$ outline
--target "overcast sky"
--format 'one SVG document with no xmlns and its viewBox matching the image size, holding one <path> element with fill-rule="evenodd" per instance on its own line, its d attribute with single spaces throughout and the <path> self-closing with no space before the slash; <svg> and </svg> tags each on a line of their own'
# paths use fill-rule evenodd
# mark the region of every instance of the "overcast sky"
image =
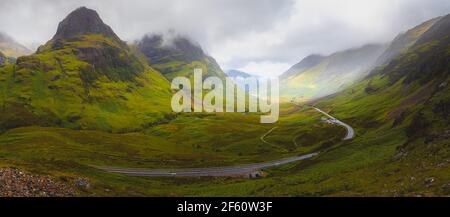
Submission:
<svg viewBox="0 0 450 217">
<path fill-rule="evenodd" d="M 0 0 L 0 31 L 5 32 L 23 44 L 44 43 L 53 36 L 59 22 L 71 11 L 80 6 L 85 6 L 97 10 L 104 21 L 124 40 L 131 41 L 142 37 L 145 33 L 154 32 L 160 33 L 173 30 L 196 40 L 212 56 L 219 62 L 223 69 L 238 69 L 261 75 L 277 75 L 283 72 L 309 54 L 328 54 L 336 51 L 369 43 L 380 43 L 387 42 L 401 32 L 431 18 L 450 13 L 450 0 L 444 0 L 126 0 L 20 0 Z"/>
</svg>

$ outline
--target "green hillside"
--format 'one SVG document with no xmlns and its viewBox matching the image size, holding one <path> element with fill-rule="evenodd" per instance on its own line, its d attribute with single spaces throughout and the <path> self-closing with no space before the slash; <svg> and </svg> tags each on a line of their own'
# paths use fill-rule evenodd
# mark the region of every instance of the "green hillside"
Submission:
<svg viewBox="0 0 450 217">
<path fill-rule="evenodd" d="M 269 176 L 263 179 L 247 181 L 237 181 L 217 180 L 212 183 L 196 184 L 194 190 L 189 190 L 187 195 L 266 196 L 368 196 L 445 196 L 450 194 L 450 171 L 449 167 L 450 151 L 450 79 L 449 74 L 450 64 L 450 14 L 439 20 L 415 42 L 407 52 L 397 56 L 385 66 L 377 68 L 371 76 L 332 96 L 313 102 L 313 104 L 352 126 L 355 130 L 357 135 L 353 140 L 337 142 L 322 150 L 320 155 L 313 159 L 268 170 Z"/>
<path fill-rule="evenodd" d="M 418 27 L 420 34 L 401 51 L 386 59 L 385 63 L 373 69 L 372 65 L 384 51 L 384 46 L 371 45 L 326 56 L 311 56 L 295 66 L 285 76 L 284 86 L 305 84 L 310 92 L 300 89 L 306 99 L 336 93 L 302 105 L 288 103 L 280 105 L 280 118 L 276 124 L 259 124 L 260 113 L 184 113 L 176 115 L 170 112 L 171 92 L 168 79 L 180 75 L 190 77 L 194 67 L 201 67 L 207 75 L 225 76 L 218 65 L 197 46 L 183 38 L 168 47 L 160 36 L 147 37 L 135 46 L 129 47 L 103 22 L 95 11 L 80 7 L 61 22 L 54 37 L 33 55 L 19 57 L 16 63 L 0 66 L 0 168 L 13 167 L 30 173 L 47 175 L 76 189 L 76 194 L 83 196 L 342 196 L 448 196 L 450 192 L 450 71 L 450 15 L 435 20 L 424 28 Z M 264 170 L 262 178 L 250 179 L 239 177 L 134 177 L 102 171 L 97 166 L 140 168 L 199 168 L 250 164 L 319 152 L 316 157 Z M 344 128 L 321 121 L 322 115 L 310 107 L 316 106 L 353 127 L 357 136 L 351 140 L 342 140 L 345 134 Z M 292 86 L 287 95 L 297 97 L 298 86 Z M 79 179 L 89 182 L 89 187 L 76 185 Z"/>
<path fill-rule="evenodd" d="M 450 54 L 450 14 L 439 20 L 427 31 L 420 38 L 407 52 L 396 57 L 385 66 L 372 72 L 373 76 L 359 83 L 331 98 L 320 101 L 316 105 L 329 111 L 334 115 L 339 117 L 356 128 L 358 138 L 349 144 L 338 147 L 330 152 L 328 156 L 340 156 L 334 159 L 324 156 L 336 167 L 340 165 L 345 173 L 329 179 L 327 182 L 337 186 L 352 183 L 348 188 L 346 193 L 356 194 L 361 191 L 379 195 L 444 195 L 449 193 L 448 182 L 450 175 L 450 170 L 448 166 L 450 137 L 450 88 L 449 84 Z M 354 157 L 354 162 L 345 161 Z M 367 189 L 363 190 L 364 186 L 372 186 Z M 430 177 L 435 181 L 430 183 Z"/>
<path fill-rule="evenodd" d="M 125 43 L 121 41 L 107 25 L 103 23 L 95 11 L 84 8 L 79 8 L 73 12 L 64 20 L 60 23 L 56 35 L 33 55 L 19 57 L 16 64 L 9 65 L 0 69 L 0 87 L 1 91 L 0 102 L 1 107 L 0 122 L 0 128 L 4 130 L 17 127 L 33 125 L 66 127 L 74 129 L 98 129 L 116 132 L 133 131 L 171 118 L 170 99 L 171 94 L 168 81 L 156 71 L 141 61 Z"/>
</svg>

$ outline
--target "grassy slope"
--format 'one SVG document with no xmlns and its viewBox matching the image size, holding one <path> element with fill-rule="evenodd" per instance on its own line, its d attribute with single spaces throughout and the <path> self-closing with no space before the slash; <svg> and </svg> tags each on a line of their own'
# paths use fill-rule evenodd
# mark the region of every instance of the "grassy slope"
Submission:
<svg viewBox="0 0 450 217">
<path fill-rule="evenodd" d="M 312 110 L 282 116 L 276 131 L 267 136 L 267 140 L 274 143 L 273 147 L 262 143 L 259 138 L 274 126 L 258 124 L 259 116 L 240 114 L 226 114 L 210 115 L 198 114 L 194 117 L 180 116 L 175 120 L 168 124 L 159 125 L 149 129 L 144 133 L 114 134 L 97 131 L 81 131 L 57 128 L 27 127 L 10 130 L 0 135 L 0 166 L 12 166 L 35 172 L 53 175 L 66 182 L 72 182 L 78 177 L 86 177 L 94 184 L 92 189 L 79 193 L 90 195 L 94 194 L 133 195 L 171 195 L 208 194 L 220 193 L 213 191 L 207 192 L 211 186 L 235 183 L 247 183 L 246 179 L 237 179 L 219 178 L 215 179 L 205 178 L 169 179 L 161 178 L 153 179 L 126 177 L 121 175 L 107 174 L 96 169 L 90 165 L 99 165 L 158 168 L 165 167 L 199 167 L 242 164 L 256 162 L 260 162 L 309 152 L 324 145 L 321 136 L 328 135 L 326 140 L 335 141 L 344 135 L 343 129 L 318 122 L 320 115 Z M 293 147 L 293 141 L 299 134 L 307 135 L 313 138 L 305 146 Z M 311 131 L 311 124 L 315 125 L 316 131 Z M 295 111 L 299 108 L 288 108 Z M 174 136 L 173 131 L 179 136 Z M 206 124 L 201 126 L 199 122 Z M 297 144 L 303 144 L 301 140 Z M 111 189 L 106 193 L 105 189 Z"/>
<path fill-rule="evenodd" d="M 402 67 L 387 68 L 385 74 L 373 77 L 357 84 L 336 96 L 321 101 L 316 105 L 348 123 L 355 128 L 357 136 L 354 140 L 341 143 L 330 148 L 314 159 L 273 170 L 268 178 L 255 181 L 237 181 L 224 184 L 203 185 L 192 194 L 213 195 L 287 195 L 291 196 L 318 195 L 383 195 L 387 196 L 442 195 L 450 195 L 449 181 L 450 177 L 449 160 L 450 154 L 448 143 L 450 145 L 448 103 L 450 98 L 448 66 L 429 73 L 434 73 L 425 75 L 411 71 L 403 73 L 397 70 L 404 68 L 425 70 L 419 64 L 438 60 L 430 53 L 443 57 L 448 56 L 448 42 L 444 39 L 440 42 L 435 41 L 419 46 L 402 56 L 394 64 Z M 434 62 L 439 66 L 445 66 L 445 62 Z M 433 178 L 433 182 L 428 181 Z"/>
<path fill-rule="evenodd" d="M 355 128 L 358 137 L 351 141 L 339 141 L 344 134 L 343 128 L 329 126 L 319 122 L 319 114 L 310 109 L 300 109 L 287 105 L 282 106 L 283 114 L 276 125 L 258 125 L 258 116 L 239 114 L 191 114 L 179 116 L 169 123 L 152 127 L 141 133 L 119 135 L 92 131 L 79 131 L 48 128 L 25 128 L 8 131 L 0 137 L 2 165 L 20 167 L 34 172 L 50 174 L 70 183 L 77 177 L 87 177 L 93 184 L 92 189 L 79 191 L 85 195 L 153 195 L 258 196 L 355 195 L 448 195 L 449 166 L 448 137 L 433 136 L 431 142 L 424 142 L 428 135 L 446 135 L 442 131 L 448 128 L 448 123 L 435 107 L 449 100 L 449 85 L 437 90 L 435 85 L 443 83 L 443 79 L 428 81 L 425 85 L 416 81 L 405 84 L 406 77 L 393 80 L 391 76 L 379 75 L 358 83 L 335 97 L 321 101 L 317 105 Z M 267 170 L 268 175 L 265 179 L 251 180 L 236 178 L 140 178 L 104 173 L 88 165 L 134 166 L 139 167 L 187 167 L 229 165 L 262 161 L 309 152 L 317 149 L 322 150 L 320 155 L 310 160 Z M 418 111 L 422 111 L 431 125 L 419 130 L 426 134 L 416 137 L 409 135 Z M 266 138 L 273 146 L 262 144 L 258 138 L 274 126 L 279 127 Z M 432 184 L 424 181 L 433 176 L 435 180 Z M 294 138 L 300 146 L 293 145 Z M 405 55 L 417 55 L 417 51 Z"/>
<path fill-rule="evenodd" d="M 2 93 L 0 99 L 1 111 L 1 128 L 6 129 L 21 126 L 33 125 L 66 127 L 76 129 L 98 129 L 115 132 L 132 131 L 144 128 L 154 123 L 171 119 L 170 99 L 171 93 L 168 81 L 156 71 L 140 62 L 130 51 L 122 48 L 115 41 L 100 35 L 85 35 L 78 41 L 65 43 L 60 49 L 51 49 L 52 43 L 47 44 L 36 54 L 19 58 L 17 64 L 7 66 L 0 69 L 0 88 Z M 103 52 L 106 60 L 124 63 L 130 62 L 131 69 L 126 66 L 120 65 L 107 68 L 96 67 L 88 62 L 82 60 L 77 53 L 85 50 L 94 50 L 94 52 Z"/>
<path fill-rule="evenodd" d="M 259 116 L 239 114 L 190 114 L 171 117 L 167 123 L 149 124 L 143 132 L 116 134 L 91 130 L 79 130 L 43 127 L 25 127 L 8 130 L 0 135 L 0 166 L 12 166 L 38 173 L 50 174 L 72 184 L 76 177 L 87 177 L 92 184 L 93 188 L 79 191 L 84 195 L 160 195 L 255 196 L 354 195 L 448 195 L 449 166 L 448 105 L 450 97 L 448 71 L 440 71 L 432 76 L 422 76 L 423 68 L 414 65 L 422 60 L 436 59 L 432 54 L 446 57 L 449 53 L 448 44 L 431 41 L 404 55 L 393 64 L 385 67 L 386 71 L 354 85 L 337 96 L 321 101 L 316 105 L 356 128 L 357 137 L 351 141 L 339 141 L 344 134 L 343 129 L 318 122 L 321 115 L 312 110 L 283 105 L 283 114 L 276 125 L 259 125 Z M 34 55 L 24 63 L 37 60 L 39 68 L 32 71 L 24 66 L 10 65 L 0 69 L 3 109 L 8 108 L 11 98 L 33 110 L 22 110 L 20 106 L 3 111 L 1 120 L 7 120 L 8 116 L 32 119 L 34 114 L 55 114 L 65 127 L 74 127 L 63 111 L 79 104 L 86 89 L 79 90 L 74 96 L 65 93 L 77 91 L 81 71 L 73 70 L 86 67 L 84 62 L 79 61 L 70 51 L 62 50 Z M 318 149 L 322 150 L 320 155 L 313 159 L 268 170 L 268 177 L 256 180 L 233 178 L 139 178 L 105 173 L 96 169 L 92 165 L 143 167 L 187 167 L 227 165 L 263 161 L 310 152 Z M 101 129 L 110 129 L 114 126 L 126 126 L 127 121 L 142 123 L 143 116 L 128 115 L 133 111 L 129 100 L 120 101 L 119 105 L 104 102 L 111 98 L 119 98 L 123 92 L 126 97 L 124 82 L 134 88 L 130 97 L 140 97 L 133 102 L 142 106 L 142 100 L 150 101 L 145 108 L 155 108 L 153 103 L 165 97 L 156 98 L 151 89 L 159 86 L 139 85 L 139 82 L 155 82 L 150 67 L 148 73 L 139 74 L 136 80 L 131 82 L 111 77 L 96 77 L 94 85 L 98 85 L 102 91 L 92 93 L 96 100 L 83 104 L 93 113 L 86 113 L 74 123 L 85 121 L 91 126 L 97 126 Z M 279 127 L 265 139 L 274 145 L 263 144 L 258 138 L 274 126 Z M 48 86 L 49 79 L 58 89 L 58 93 Z M 104 39 L 92 36 L 95 45 L 99 40 L 106 43 Z M 436 180 L 431 183 L 424 180 L 432 176 Z M 53 81 L 53 73 L 63 76 Z M 55 56 L 62 57 L 61 67 Z M 402 72 L 402 68 L 411 69 L 410 73 Z M 18 88 L 13 82 L 25 83 Z M 104 115 L 104 120 L 95 117 Z M 20 116 L 13 112 L 24 112 Z"/>
</svg>

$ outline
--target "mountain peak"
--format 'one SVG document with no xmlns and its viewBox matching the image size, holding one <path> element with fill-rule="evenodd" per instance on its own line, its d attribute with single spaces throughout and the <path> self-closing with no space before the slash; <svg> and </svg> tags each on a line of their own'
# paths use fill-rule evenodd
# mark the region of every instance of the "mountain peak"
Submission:
<svg viewBox="0 0 450 217">
<path fill-rule="evenodd" d="M 117 39 L 119 39 L 110 27 L 104 23 L 96 11 L 85 7 L 80 7 L 69 14 L 64 20 L 59 23 L 57 31 L 53 39 L 69 39 L 75 36 L 85 34 L 100 34 Z"/>
<path fill-rule="evenodd" d="M 193 71 L 194 68 L 201 68 L 206 69 L 205 77 L 216 76 L 224 79 L 226 76 L 218 64 L 215 59 L 205 53 L 201 47 L 200 44 L 186 36 L 181 35 L 172 31 L 165 34 L 146 34 L 141 40 L 136 42 L 136 46 L 145 56 L 149 65 L 161 72 L 166 78 L 170 80 L 177 76 L 183 75 L 189 77 L 189 73 Z"/>
<path fill-rule="evenodd" d="M 145 35 L 141 41 L 138 44 L 139 49 L 154 63 L 163 63 L 174 60 L 179 60 L 191 62 L 191 61 L 200 60 L 204 58 L 205 54 L 201 47 L 195 42 L 185 37 L 178 35 L 167 35 L 151 34 L 149 35 Z"/>
</svg>

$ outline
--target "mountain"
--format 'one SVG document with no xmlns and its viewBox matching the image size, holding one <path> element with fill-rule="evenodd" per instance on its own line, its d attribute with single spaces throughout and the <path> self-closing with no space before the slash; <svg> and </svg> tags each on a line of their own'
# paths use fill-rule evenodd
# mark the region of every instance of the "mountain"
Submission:
<svg viewBox="0 0 450 217">
<path fill-rule="evenodd" d="M 18 58 L 16 64 L 11 64 L 0 69 L 0 88 L 3 93 L 0 97 L 0 128 L 4 129 L 32 125 L 65 127 L 77 129 L 97 129 L 116 132 L 131 131 L 145 127 L 164 120 L 170 115 L 170 100 L 171 92 L 169 83 L 160 73 L 148 66 L 140 54 L 129 48 L 100 18 L 96 11 L 82 7 L 69 14 L 59 25 L 55 36 L 45 44 L 41 46 L 35 54 Z"/>
<path fill-rule="evenodd" d="M 402 53 L 407 51 L 422 35 L 424 33 L 439 19 L 439 17 L 427 21 L 409 30 L 404 33 L 400 34 L 392 41 L 388 47 L 378 59 L 374 65 L 381 65 L 385 64 L 391 60 L 396 56 Z"/>
<path fill-rule="evenodd" d="M 447 75 L 448 77 L 450 66 L 450 61 L 448 51 L 450 40 L 450 15 L 445 16 L 445 17 L 434 19 L 434 24 L 418 38 L 414 44 L 410 46 L 406 52 L 400 54 L 383 67 L 373 70 L 372 74 L 379 74 L 390 77 L 389 78 L 390 83 L 394 83 L 402 79 L 404 84 L 409 84 L 419 80 L 419 84 L 424 84 L 433 79 L 437 79 L 444 82 Z"/>
<path fill-rule="evenodd" d="M 80 36 L 87 34 L 97 34 L 102 35 L 114 40 L 115 42 L 122 43 L 122 42 L 109 26 L 104 23 L 99 16 L 94 10 L 89 9 L 85 7 L 82 7 L 75 10 L 68 15 L 64 20 L 59 23 L 56 33 L 52 39 L 52 41 L 62 40 L 67 41 L 78 41 Z"/>
<path fill-rule="evenodd" d="M 374 184 L 370 189 L 377 189 L 375 194 L 402 195 L 448 195 L 449 191 L 446 187 L 450 173 L 448 167 L 450 135 L 450 14 L 435 20 L 433 25 L 423 32 L 407 50 L 398 54 L 385 64 L 374 69 L 368 77 L 346 89 L 334 95 L 322 99 L 315 102 L 315 106 L 331 113 L 353 127 L 357 133 L 355 140 L 335 149 L 329 153 L 332 157 L 322 161 L 316 168 L 323 168 L 328 164 L 337 172 L 342 171 L 352 171 L 336 178 L 333 185 L 339 186 L 356 177 L 362 182 L 376 179 L 382 182 Z M 358 192 L 359 187 L 352 187 L 354 192 Z M 332 182 L 327 180 L 328 185 Z"/>
<path fill-rule="evenodd" d="M 441 17 L 433 19 L 434 23 L 426 32 L 424 32 L 414 45 L 415 47 L 420 46 L 424 44 L 432 42 L 437 43 L 437 42 L 442 43 L 444 43 L 440 45 L 448 45 L 449 38 L 450 26 L 450 14 L 443 17 Z"/>
<path fill-rule="evenodd" d="M 5 55 L 9 57 L 13 57 L 16 58 L 20 56 L 27 55 L 32 53 L 29 49 L 22 45 L 18 43 L 11 37 L 5 33 L 0 32 L 0 51 Z"/>
<path fill-rule="evenodd" d="M 153 34 L 144 36 L 141 40 L 137 42 L 136 46 L 146 57 L 149 65 L 162 73 L 167 79 L 171 80 L 177 76 L 185 76 L 189 77 L 193 75 L 194 68 L 203 68 L 204 77 L 215 76 L 223 79 L 227 76 L 225 74 L 215 60 L 215 59 L 207 55 L 199 45 L 191 40 L 185 37 L 177 35 L 166 36 Z"/>
<path fill-rule="evenodd" d="M 289 100 L 293 98 L 302 98 L 302 100 L 308 100 L 317 98 L 332 94 L 347 87 L 367 75 L 368 72 L 377 59 L 384 50 L 385 46 L 378 44 L 370 44 L 364 46 L 334 53 L 328 56 L 312 55 L 307 57 L 284 73 L 280 76 L 281 86 L 280 93 L 285 100 Z"/>
<path fill-rule="evenodd" d="M 239 77 L 243 78 L 254 77 L 258 77 L 254 75 L 251 75 L 251 74 L 238 70 L 231 69 L 233 70 L 228 70 L 226 71 L 226 75 L 229 77 L 235 78 Z"/>
<path fill-rule="evenodd" d="M 309 68 L 313 67 L 317 65 L 323 60 L 325 59 L 325 57 L 320 55 L 309 55 L 301 61 L 293 66 L 281 75 L 280 74 L 280 79 L 283 80 L 288 78 L 292 76 Z"/>
</svg>

